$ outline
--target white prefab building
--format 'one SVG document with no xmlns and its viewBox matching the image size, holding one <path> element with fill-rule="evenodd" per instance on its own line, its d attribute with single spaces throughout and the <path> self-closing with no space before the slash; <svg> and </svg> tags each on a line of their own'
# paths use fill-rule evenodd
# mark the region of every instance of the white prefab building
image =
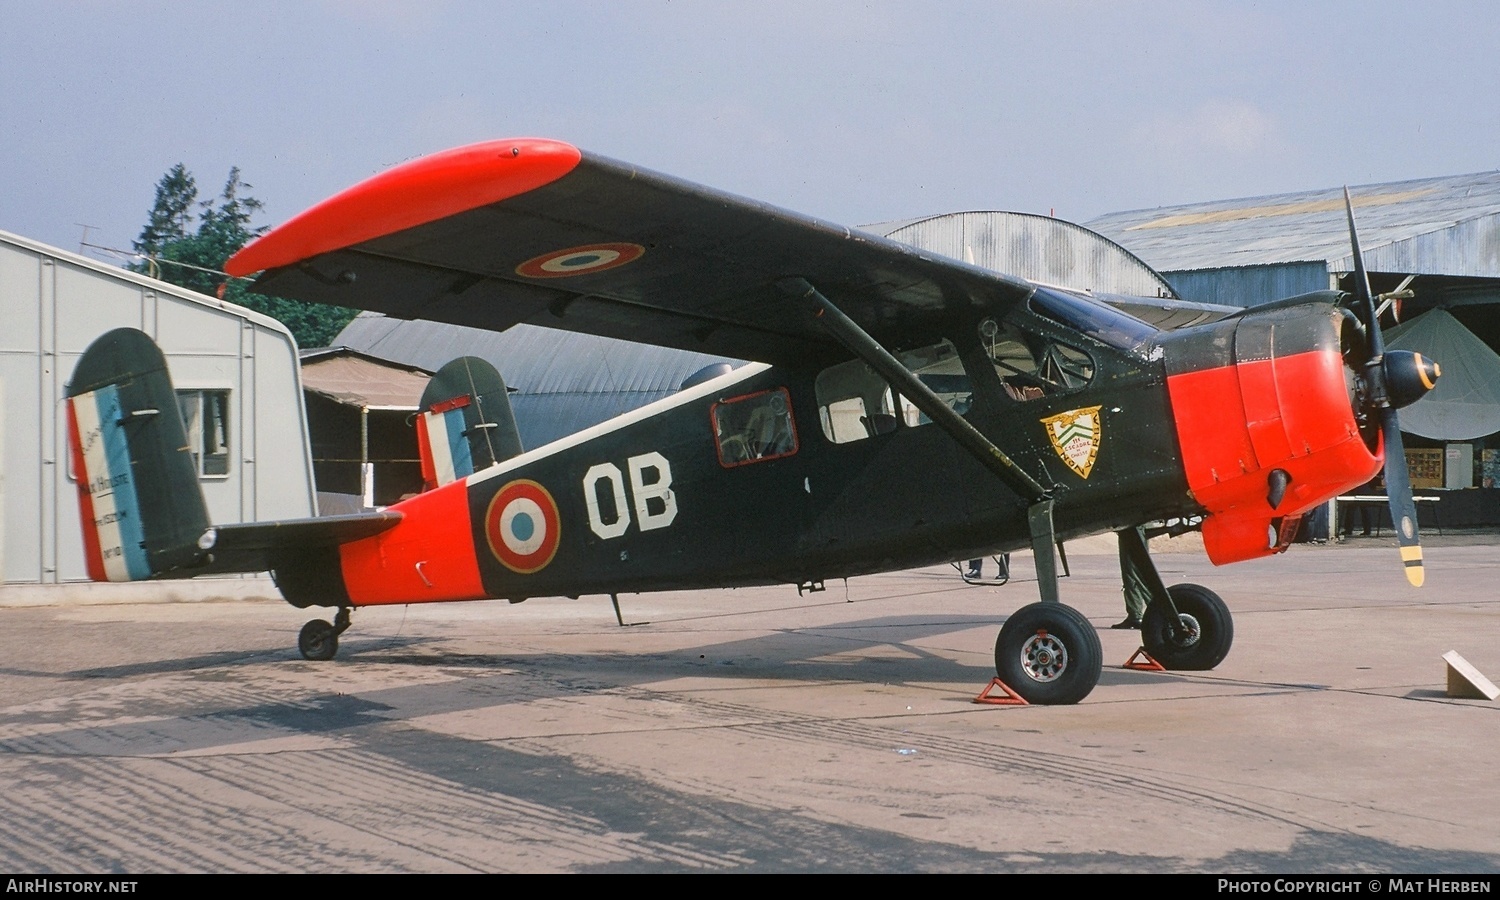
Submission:
<svg viewBox="0 0 1500 900">
<path fill-rule="evenodd" d="M 253 311 L 0 231 L 0 402 L 6 424 L 0 433 L 0 570 L 5 584 L 44 584 L 86 581 L 77 500 L 68 445 L 64 392 L 74 365 L 86 346 L 105 331 L 124 326 L 139 328 L 156 340 L 168 360 L 212 521 L 223 523 L 314 516 L 315 498 L 295 341 L 283 324 Z"/>
</svg>

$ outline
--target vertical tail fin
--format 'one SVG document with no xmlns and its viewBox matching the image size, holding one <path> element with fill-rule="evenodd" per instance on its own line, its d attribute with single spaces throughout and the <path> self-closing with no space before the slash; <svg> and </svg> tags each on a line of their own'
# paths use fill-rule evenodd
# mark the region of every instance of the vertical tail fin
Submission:
<svg viewBox="0 0 1500 900">
<path fill-rule="evenodd" d="M 485 360 L 477 357 L 460 357 L 443 366 L 430 381 L 420 400 L 421 411 L 417 419 L 418 439 L 425 489 L 433 489 L 520 454 L 522 448 L 504 381 L 496 369 Z"/>
<path fill-rule="evenodd" d="M 78 487 L 87 570 L 94 581 L 137 581 L 199 564 L 205 556 L 198 543 L 210 522 L 164 355 L 146 333 L 121 327 L 97 338 L 78 360 L 66 393 L 74 473 Z"/>
</svg>

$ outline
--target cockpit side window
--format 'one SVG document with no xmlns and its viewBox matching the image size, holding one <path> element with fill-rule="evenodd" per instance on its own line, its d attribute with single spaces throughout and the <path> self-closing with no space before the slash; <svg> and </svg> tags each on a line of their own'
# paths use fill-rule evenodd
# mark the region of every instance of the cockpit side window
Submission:
<svg viewBox="0 0 1500 900">
<path fill-rule="evenodd" d="M 900 426 L 915 427 L 929 424 L 931 420 L 904 395 L 894 395 L 888 383 L 861 360 L 853 360 L 823 370 L 816 379 L 816 393 L 824 435 L 833 443 L 847 443 L 893 432 Z M 896 355 L 900 363 L 959 415 L 967 414 L 974 401 L 973 384 L 952 342 L 944 340 L 939 343 L 901 352 Z"/>
<path fill-rule="evenodd" d="M 978 326 L 981 343 L 1007 394 L 1013 400 L 1026 401 L 1081 389 L 1092 381 L 1095 369 L 1094 359 L 1083 350 L 1055 339 L 1038 331 L 1025 330 L 1010 322 L 986 317 Z"/>
</svg>

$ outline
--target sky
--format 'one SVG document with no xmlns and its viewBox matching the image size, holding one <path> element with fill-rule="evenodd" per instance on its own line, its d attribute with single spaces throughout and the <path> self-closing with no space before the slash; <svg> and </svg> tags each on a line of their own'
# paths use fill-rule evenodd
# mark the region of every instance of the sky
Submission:
<svg viewBox="0 0 1500 900">
<path fill-rule="evenodd" d="M 631 0 L 627 2 L 510 2 L 309 0 L 252 3 L 0 0 L 0 229 L 75 251 L 86 243 L 127 249 L 142 230 L 158 179 L 179 161 L 195 175 L 202 195 L 215 194 L 235 165 L 266 207 L 257 225 L 275 225 L 329 195 L 401 161 L 474 141 L 526 136 L 563 139 L 590 151 L 842 224 L 855 225 L 965 210 L 994 209 L 1050 214 L 1078 223 L 1114 211 L 1500 169 L 1500 14 L 1490 2 L 922 2 Z"/>
</svg>

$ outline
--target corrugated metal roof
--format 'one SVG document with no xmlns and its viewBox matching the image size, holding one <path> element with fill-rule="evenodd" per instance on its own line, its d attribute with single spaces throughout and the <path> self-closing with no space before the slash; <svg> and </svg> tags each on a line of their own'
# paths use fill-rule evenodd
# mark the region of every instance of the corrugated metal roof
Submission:
<svg viewBox="0 0 1500 900">
<path fill-rule="evenodd" d="M 492 363 L 515 393 L 511 399 L 523 447 L 534 448 L 676 392 L 684 380 L 706 366 L 723 362 L 739 364 L 739 360 L 521 324 L 503 332 L 418 320 L 400 320 L 365 311 L 355 318 L 338 336 L 336 343 L 388 360 L 434 371 L 457 356 L 478 356 Z"/>
<path fill-rule="evenodd" d="M 1171 287 L 1158 273 L 1120 245 L 1082 226 L 1047 216 L 1003 211 L 970 211 L 864 226 L 863 230 L 976 265 L 1038 282 L 1089 291 L 1144 297 L 1174 297 Z"/>
<path fill-rule="evenodd" d="M 0 244 L 11 244 L 26 251 L 57 259 L 118 281 L 127 282 L 154 293 L 168 295 L 204 307 L 220 310 L 286 337 L 289 343 L 296 345 L 290 330 L 284 323 L 270 316 L 190 289 L 152 278 L 115 265 L 106 263 L 0 229 Z"/>
<path fill-rule="evenodd" d="M 418 408 L 421 395 L 431 377 L 428 373 L 372 359 L 346 348 L 334 348 L 304 355 L 302 361 L 302 380 L 304 389 L 322 395 L 342 404 L 359 407 L 382 407 L 414 410 Z"/>
<path fill-rule="evenodd" d="M 495 366 L 509 386 L 525 394 L 616 391 L 654 393 L 674 393 L 685 378 L 711 363 L 727 361 L 721 357 L 521 324 L 502 332 L 417 320 L 401 320 L 363 312 L 340 333 L 337 343 L 389 360 L 433 370 L 461 355 L 484 357 Z"/>
<path fill-rule="evenodd" d="M 1273 265 L 1297 262 L 1323 262 L 1331 272 L 1350 272 L 1352 265 L 1342 187 L 1322 190 L 1113 213 L 1085 223 L 1087 227 L 1110 237 L 1162 272 Z M 1367 267 L 1373 271 L 1500 277 L 1500 171 L 1351 187 L 1355 214 Z"/>
</svg>

